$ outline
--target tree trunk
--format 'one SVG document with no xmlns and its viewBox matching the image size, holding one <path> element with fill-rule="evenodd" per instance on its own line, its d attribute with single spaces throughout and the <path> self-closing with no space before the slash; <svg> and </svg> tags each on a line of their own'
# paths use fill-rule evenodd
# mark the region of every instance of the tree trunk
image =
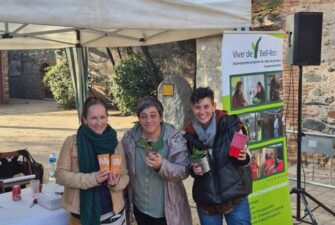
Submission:
<svg viewBox="0 0 335 225">
<path fill-rule="evenodd" d="M 159 88 L 158 87 L 160 83 L 161 79 L 159 72 L 159 71 L 156 66 L 150 54 L 147 46 L 141 46 L 141 49 L 143 53 L 145 58 L 145 62 L 147 69 L 148 69 L 151 80 L 152 83 L 155 88 Z"/>
<path fill-rule="evenodd" d="M 117 51 L 119 56 L 120 61 L 122 58 L 121 52 L 119 47 L 117 47 Z"/>
<path fill-rule="evenodd" d="M 114 71 L 115 69 L 115 61 L 111 52 L 110 48 L 107 47 L 106 49 L 109 59 L 110 59 L 113 66 Z"/>
<path fill-rule="evenodd" d="M 132 47 L 127 47 L 126 50 L 128 55 L 130 55 L 134 54 Z"/>
</svg>

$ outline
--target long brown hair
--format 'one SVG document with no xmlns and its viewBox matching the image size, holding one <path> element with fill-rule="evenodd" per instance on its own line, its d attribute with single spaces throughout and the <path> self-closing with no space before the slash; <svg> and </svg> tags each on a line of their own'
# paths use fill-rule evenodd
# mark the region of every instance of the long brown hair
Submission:
<svg viewBox="0 0 335 225">
<path fill-rule="evenodd" d="M 239 81 L 236 83 L 234 95 L 235 96 L 241 95 L 240 91 L 241 87 L 243 84 L 243 82 L 241 81 Z"/>
</svg>

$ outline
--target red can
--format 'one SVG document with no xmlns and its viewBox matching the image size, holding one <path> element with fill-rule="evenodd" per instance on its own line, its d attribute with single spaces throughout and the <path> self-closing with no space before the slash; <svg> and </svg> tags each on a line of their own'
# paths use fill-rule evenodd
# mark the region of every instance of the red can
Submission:
<svg viewBox="0 0 335 225">
<path fill-rule="evenodd" d="M 21 200 L 21 189 L 19 185 L 14 185 L 12 188 L 12 200 L 15 201 Z"/>
</svg>

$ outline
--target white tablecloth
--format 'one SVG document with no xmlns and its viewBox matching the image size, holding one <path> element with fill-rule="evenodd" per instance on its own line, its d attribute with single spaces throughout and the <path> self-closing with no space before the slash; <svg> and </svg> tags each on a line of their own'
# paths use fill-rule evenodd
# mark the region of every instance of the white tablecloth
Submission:
<svg viewBox="0 0 335 225">
<path fill-rule="evenodd" d="M 53 210 L 49 210 L 37 204 L 29 209 L 29 207 L 33 201 L 31 188 L 30 187 L 21 190 L 21 195 L 22 199 L 18 201 L 13 201 L 11 192 L 0 194 L 0 224 L 3 225 L 66 225 L 68 220 L 68 212 L 67 212 L 61 208 Z M 48 188 L 52 185 L 44 185 L 43 189 L 46 189 L 43 191 L 48 191 Z"/>
</svg>

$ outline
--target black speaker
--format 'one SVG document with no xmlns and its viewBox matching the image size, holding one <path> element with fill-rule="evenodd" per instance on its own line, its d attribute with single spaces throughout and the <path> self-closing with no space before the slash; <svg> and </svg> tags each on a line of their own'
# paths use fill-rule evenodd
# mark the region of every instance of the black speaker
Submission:
<svg viewBox="0 0 335 225">
<path fill-rule="evenodd" d="M 287 17 L 286 24 L 286 31 L 288 35 L 288 46 L 286 50 L 286 64 L 295 65 L 320 65 L 321 57 L 321 48 L 322 28 L 323 14 L 320 12 L 298 12 L 294 14 Z"/>
</svg>

